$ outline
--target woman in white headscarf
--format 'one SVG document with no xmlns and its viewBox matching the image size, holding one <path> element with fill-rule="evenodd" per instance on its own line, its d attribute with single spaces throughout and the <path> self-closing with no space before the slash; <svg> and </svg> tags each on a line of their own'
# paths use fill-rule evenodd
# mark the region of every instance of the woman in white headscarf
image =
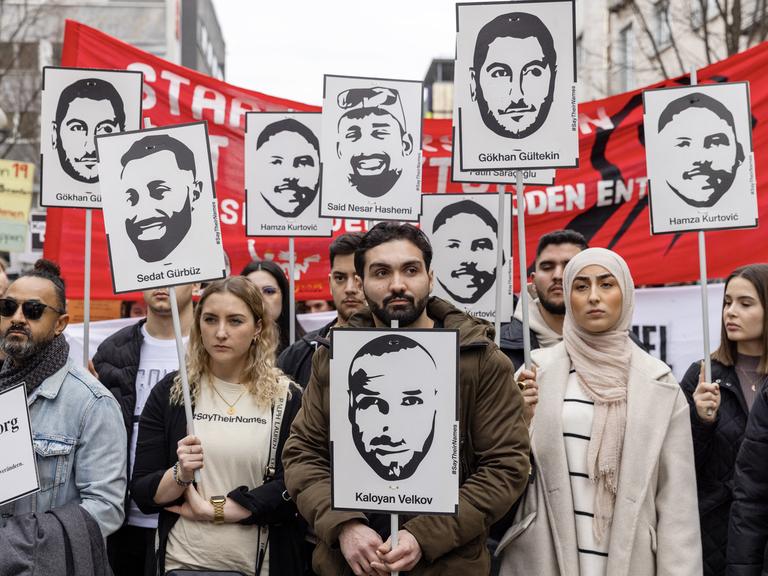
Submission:
<svg viewBox="0 0 768 576">
<path fill-rule="evenodd" d="M 628 336 L 634 305 L 634 285 L 626 262 L 613 251 L 593 247 L 576 255 L 565 269 L 563 282 L 566 310 L 562 344 L 533 352 L 534 371 L 521 370 L 516 377 L 528 404 L 533 465 L 529 486 L 517 512 L 515 522 L 501 541 L 496 554 L 502 555 L 502 575 L 532 574 L 588 576 L 702 575 L 702 565 L 694 464 L 688 404 L 667 365 L 645 353 Z"/>
</svg>

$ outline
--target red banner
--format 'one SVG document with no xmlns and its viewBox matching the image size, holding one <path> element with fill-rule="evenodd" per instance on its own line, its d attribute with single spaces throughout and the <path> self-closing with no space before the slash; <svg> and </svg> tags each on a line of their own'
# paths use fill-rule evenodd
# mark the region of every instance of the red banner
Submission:
<svg viewBox="0 0 768 576">
<path fill-rule="evenodd" d="M 581 168 L 558 171 L 555 186 L 526 188 L 528 261 L 532 263 L 538 237 L 550 230 L 567 227 L 581 231 L 593 246 L 611 247 L 626 258 L 637 284 L 662 284 L 697 280 L 699 273 L 696 234 L 650 236 L 642 129 L 642 90 L 579 105 Z M 287 269 L 289 241 L 285 238 L 246 238 L 244 230 L 244 112 L 251 110 L 318 110 L 314 107 L 236 87 L 168 62 L 79 23 L 67 21 L 63 55 L 64 66 L 142 70 L 144 74 L 144 127 L 208 120 L 225 251 L 236 274 L 252 258 L 275 260 Z M 753 122 L 753 142 L 759 191 L 768 185 L 766 167 L 768 128 L 768 78 L 760 72 L 768 67 L 768 42 L 699 71 L 699 82 L 750 81 Z M 84 210 L 48 208 L 45 255 L 61 264 L 71 298 L 82 298 L 84 253 Z M 428 120 L 424 121 L 422 190 L 426 193 L 498 192 L 498 185 L 457 184 L 450 181 L 451 120 Z M 738 265 L 767 259 L 765 229 L 707 232 L 708 269 L 710 278 L 724 277 Z M 297 298 L 328 298 L 327 239 L 296 239 Z M 115 299 L 111 286 L 102 215 L 95 211 L 93 235 L 92 299 Z M 333 228 L 337 231 L 366 231 L 369 222 L 352 220 L 336 221 Z M 767 213 L 768 195 L 759 195 L 760 217 Z M 665 83 L 671 85 L 686 83 L 687 79 L 681 78 Z"/>
</svg>

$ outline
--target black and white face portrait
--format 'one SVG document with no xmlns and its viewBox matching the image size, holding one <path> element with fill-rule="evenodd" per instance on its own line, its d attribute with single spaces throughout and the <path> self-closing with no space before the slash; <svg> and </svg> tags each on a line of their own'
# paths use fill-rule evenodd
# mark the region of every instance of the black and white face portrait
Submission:
<svg viewBox="0 0 768 576">
<path fill-rule="evenodd" d="M 437 368 L 434 360 L 428 351 L 413 340 L 404 336 L 382 336 L 366 344 L 357 353 L 350 367 L 349 378 L 349 416 L 355 446 L 362 457 L 379 476 L 386 480 L 400 480 L 411 477 L 430 449 L 434 438 L 437 403 Z M 415 373 L 425 377 L 417 382 L 411 377 Z"/>
<path fill-rule="evenodd" d="M 471 200 L 465 200 L 445 206 L 433 220 L 431 241 L 434 249 L 433 266 L 436 280 L 455 301 L 467 304 L 474 304 L 493 287 L 496 279 L 496 250 L 498 226 L 495 217 L 481 205 Z"/>
<path fill-rule="evenodd" d="M 472 100 L 476 102 L 483 121 L 488 128 L 502 137 L 515 139 L 524 138 L 537 131 L 544 124 L 552 104 L 557 66 L 557 56 L 550 31 L 537 16 L 522 12 L 513 12 L 498 16 L 484 26 L 477 35 L 472 66 L 470 70 Z"/>
<path fill-rule="evenodd" d="M 646 154 L 650 182 L 652 231 L 656 232 L 753 226 L 756 222 L 756 201 L 753 195 L 755 184 L 751 138 L 751 117 L 746 83 L 733 83 L 653 90 L 644 92 L 645 115 L 644 119 Z"/>
<path fill-rule="evenodd" d="M 343 113 L 338 124 L 336 149 L 339 159 L 347 166 L 349 183 L 360 193 L 371 198 L 378 198 L 390 191 L 401 176 L 405 160 L 413 151 L 413 137 L 406 131 L 404 114 L 399 92 L 392 88 L 375 87 L 349 89 L 338 95 L 337 102 Z"/>
<path fill-rule="evenodd" d="M 320 160 L 320 113 L 248 112 L 246 116 L 245 160 L 246 214 L 246 233 L 250 236 L 331 236 L 332 221 L 319 218 Z"/>
<path fill-rule="evenodd" d="M 435 284 L 434 294 L 451 302 L 464 311 L 487 320 L 494 320 L 496 304 L 497 258 L 500 249 L 502 256 L 501 284 L 502 294 L 502 318 L 507 312 L 511 313 L 511 278 L 511 266 L 507 256 L 511 254 L 511 233 L 509 225 L 505 227 L 502 247 L 498 246 L 498 197 L 494 194 L 432 194 L 424 196 L 421 226 L 428 237 L 433 248 L 432 270 L 434 274 Z M 505 195 L 505 222 L 511 222 L 511 204 L 509 195 Z"/>
<path fill-rule="evenodd" d="M 43 181 L 55 179 L 56 196 L 51 199 L 47 184 L 43 186 L 44 205 L 88 206 L 96 204 L 85 196 L 92 193 L 97 196 L 99 176 L 95 140 L 97 136 L 113 134 L 130 129 L 138 129 L 141 112 L 141 74 L 137 72 L 119 72 L 78 69 L 63 69 L 46 67 L 44 71 L 45 78 L 44 82 L 41 144 L 43 159 Z"/>
<path fill-rule="evenodd" d="M 258 192 L 269 206 L 279 215 L 288 218 L 294 218 L 300 215 L 314 200 L 319 188 L 319 172 L 320 168 L 318 139 L 306 126 L 293 119 L 283 119 L 270 124 L 262 131 L 257 140 L 255 159 L 260 176 Z"/>
<path fill-rule="evenodd" d="M 156 262 L 166 259 L 190 232 L 191 228 L 193 205 L 199 199 L 203 184 L 196 177 L 197 172 L 194 155 L 184 143 L 166 134 L 150 134 L 134 142 L 120 160 L 122 166 L 120 195 L 125 199 L 124 225 L 126 233 L 133 244 L 140 258 L 146 262 Z"/>
<path fill-rule="evenodd" d="M 419 171 L 420 167 L 421 113 L 421 82 L 367 79 L 326 76 L 326 97 L 323 108 L 323 148 L 328 147 L 321 155 L 323 159 L 321 215 L 326 216 L 417 221 L 419 212 L 417 193 L 420 187 Z"/>
<path fill-rule="evenodd" d="M 738 142 L 733 115 L 722 103 L 700 92 L 695 92 L 670 102 L 659 117 L 658 128 L 659 139 L 665 153 L 671 159 L 664 166 L 664 179 L 669 189 L 689 205 L 696 207 L 712 207 L 732 186 L 738 169 L 745 159 L 742 143 Z"/>
<path fill-rule="evenodd" d="M 454 80 L 454 127 L 458 133 L 460 172 L 472 171 L 563 168 L 577 166 L 578 154 L 576 75 L 574 59 L 575 42 L 573 2 L 548 0 L 523 0 L 514 2 L 457 3 L 457 57 Z"/>
<path fill-rule="evenodd" d="M 457 504 L 458 474 L 454 441 L 457 431 L 457 403 L 458 335 L 457 331 L 440 329 L 428 330 L 350 329 L 331 333 L 330 392 L 330 423 L 332 462 L 333 507 L 367 510 L 412 511 L 452 511 Z"/>
<path fill-rule="evenodd" d="M 104 198 L 103 208 L 116 293 L 222 277 L 225 268 L 205 123 L 196 123 L 165 128 L 128 132 L 97 138 L 101 185 L 112 192 Z"/>
<path fill-rule="evenodd" d="M 109 134 L 125 131 L 125 115 L 123 101 L 116 89 L 111 83 L 97 78 L 85 78 L 76 81 L 64 89 L 60 95 L 53 124 L 54 137 L 52 141 L 53 148 L 57 151 L 61 167 L 69 176 L 80 182 L 91 183 L 98 181 L 97 158 L 95 144 L 96 135 Z"/>
</svg>

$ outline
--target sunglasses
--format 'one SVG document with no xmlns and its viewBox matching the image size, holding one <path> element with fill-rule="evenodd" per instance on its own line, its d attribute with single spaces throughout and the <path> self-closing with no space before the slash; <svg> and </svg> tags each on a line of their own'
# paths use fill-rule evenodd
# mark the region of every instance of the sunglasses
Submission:
<svg viewBox="0 0 768 576">
<path fill-rule="evenodd" d="M 38 301 L 25 301 L 22 303 L 12 299 L 0 298 L 0 317 L 12 317 L 20 306 L 25 317 L 29 320 L 38 320 L 43 314 L 46 308 L 50 308 L 59 314 L 64 314 L 64 311 Z"/>
</svg>

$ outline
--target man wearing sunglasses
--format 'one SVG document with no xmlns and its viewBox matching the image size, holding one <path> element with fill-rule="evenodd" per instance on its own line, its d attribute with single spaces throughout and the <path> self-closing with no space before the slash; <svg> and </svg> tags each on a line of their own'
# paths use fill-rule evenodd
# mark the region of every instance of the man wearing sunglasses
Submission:
<svg viewBox="0 0 768 576">
<path fill-rule="evenodd" d="M 0 349 L 6 356 L 0 372 L 0 392 L 24 382 L 26 388 L 41 491 L 0 507 L 0 526 L 9 517 L 33 512 L 41 513 L 74 501 L 89 513 L 98 524 L 104 537 L 114 532 L 123 523 L 126 480 L 126 434 L 120 409 L 114 397 L 87 371 L 68 358 L 69 346 L 62 334 L 70 319 L 66 311 L 65 288 L 57 265 L 47 260 L 38 260 L 33 269 L 13 282 L 0 302 Z"/>
</svg>

